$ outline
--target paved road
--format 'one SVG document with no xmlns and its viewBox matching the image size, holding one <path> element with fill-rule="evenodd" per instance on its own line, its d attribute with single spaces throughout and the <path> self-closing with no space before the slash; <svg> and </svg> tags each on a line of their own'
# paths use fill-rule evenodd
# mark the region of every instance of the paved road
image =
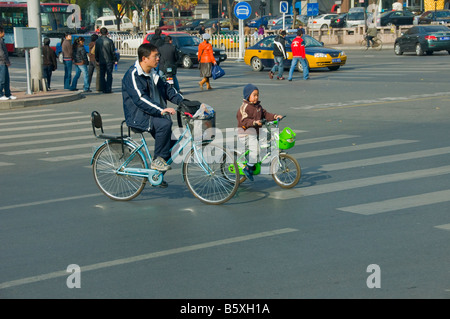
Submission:
<svg viewBox="0 0 450 319">
<path fill-rule="evenodd" d="M 111 201 L 100 193 L 93 180 L 89 159 L 97 142 L 91 134 L 89 115 L 94 109 L 102 113 L 107 131 L 117 130 L 122 118 L 119 75 L 114 82 L 115 93 L 108 95 L 90 94 L 80 101 L 46 107 L 33 107 L 0 113 L 0 172 L 1 176 L 0 233 L 0 298 L 370 298 L 450 298 L 449 256 L 450 146 L 448 139 L 450 119 L 448 83 L 441 79 L 450 69 L 447 55 L 396 57 L 388 50 L 380 52 L 349 52 L 348 65 L 336 72 L 313 71 L 309 82 L 300 81 L 297 73 L 294 82 L 269 80 L 266 71 L 255 73 L 241 63 L 231 62 L 223 63 L 228 75 L 212 84 L 218 89 L 201 92 L 197 86 L 198 70 L 180 70 L 179 79 L 187 98 L 208 103 L 218 111 L 218 128 L 233 127 L 244 84 L 251 82 L 260 87 L 263 106 L 288 116 L 285 123 L 297 131 L 298 143 L 291 153 L 299 160 L 304 173 L 300 182 L 293 190 L 281 190 L 269 176 L 258 176 L 254 183 L 245 182 L 231 201 L 224 205 L 212 207 L 202 204 L 188 192 L 177 165 L 167 175 L 169 188 L 162 190 L 148 186 L 137 199 L 124 203 Z M 67 267 L 73 263 L 81 267 L 81 288 L 69 289 Z M 118 75 L 127 68 L 124 61 Z M 57 70 L 56 81 L 62 82 L 60 75 Z"/>
</svg>

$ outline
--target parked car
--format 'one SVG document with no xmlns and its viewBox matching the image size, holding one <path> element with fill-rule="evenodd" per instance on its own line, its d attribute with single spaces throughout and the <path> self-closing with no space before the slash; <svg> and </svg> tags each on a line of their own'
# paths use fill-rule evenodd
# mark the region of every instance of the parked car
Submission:
<svg viewBox="0 0 450 319">
<path fill-rule="evenodd" d="M 102 16 L 97 19 L 95 23 L 95 29 L 97 30 L 103 27 L 107 28 L 109 32 L 110 31 L 117 31 L 118 29 L 117 24 L 117 20 L 115 16 Z M 133 25 L 131 21 L 128 17 L 124 17 L 121 19 L 120 26 L 120 30 L 123 31 L 132 31 L 133 29 Z"/>
<path fill-rule="evenodd" d="M 201 42 L 200 38 L 191 35 L 187 33 L 181 32 L 174 32 L 162 31 L 161 37 L 164 39 L 166 35 L 170 35 L 172 37 L 173 43 L 179 51 L 180 59 L 179 63 L 182 67 L 187 68 L 191 68 L 198 63 L 198 46 Z M 215 58 L 218 64 L 219 64 L 227 59 L 227 56 L 224 50 L 213 48 Z M 144 37 L 143 43 L 149 43 L 155 32 L 150 32 Z"/>
<path fill-rule="evenodd" d="M 370 22 L 372 15 L 372 13 L 366 13 L 366 16 L 364 12 L 350 12 L 347 17 L 346 20 L 346 27 L 350 28 L 355 27 L 361 25 L 365 25 L 366 23 L 366 17 Z"/>
<path fill-rule="evenodd" d="M 330 27 L 335 28 L 342 28 L 346 27 L 346 20 L 348 13 L 344 13 L 334 18 L 330 19 Z"/>
<path fill-rule="evenodd" d="M 252 19 L 249 23 L 248 21 L 248 26 L 251 28 L 259 28 L 261 24 L 267 29 L 269 20 L 270 18 L 271 20 L 272 16 L 267 15 Z"/>
<path fill-rule="evenodd" d="M 88 54 L 89 52 L 89 46 L 88 46 L 91 41 L 91 35 L 72 35 L 72 45 L 77 38 L 82 37 L 85 39 L 84 46 L 85 49 Z M 60 63 L 63 63 L 63 58 L 62 47 L 61 42 L 60 42 L 56 44 L 56 47 L 55 52 L 58 59 Z"/>
<path fill-rule="evenodd" d="M 402 10 L 404 11 L 390 11 L 382 13 L 377 19 L 377 26 L 391 26 L 408 25 L 412 25 L 413 23 L 414 18 L 414 14 L 407 10 Z"/>
<path fill-rule="evenodd" d="M 327 68 L 330 70 L 337 70 L 346 63 L 347 57 L 343 51 L 324 47 L 322 43 L 310 36 L 304 35 L 306 59 L 310 69 L 321 68 Z M 273 47 L 273 43 L 275 36 L 268 36 L 246 50 L 244 57 L 244 62 L 251 67 L 253 71 L 261 71 L 265 68 L 272 68 L 274 64 Z M 286 35 L 286 50 L 288 53 L 288 59 L 284 60 L 284 67 L 289 68 L 292 60 L 291 43 L 296 36 L 297 35 Z M 297 68 L 298 71 L 302 72 L 302 68 L 301 63 L 298 63 Z"/>
<path fill-rule="evenodd" d="M 435 10 L 431 10 L 425 12 L 417 18 L 417 24 L 431 24 L 431 22 L 438 22 L 442 24 L 450 23 L 450 10 L 439 10 L 433 11 Z"/>
<path fill-rule="evenodd" d="M 322 14 L 314 18 L 310 18 L 308 21 L 308 28 L 311 29 L 328 29 L 330 25 L 330 20 L 338 16 L 338 14 Z"/>
<path fill-rule="evenodd" d="M 442 25 L 425 25 L 423 26 L 414 26 L 411 28 L 400 37 L 395 40 L 394 51 L 396 55 L 401 55 L 405 52 L 415 52 L 419 57 L 425 53 L 429 55 L 436 51 L 446 50 L 450 53 L 450 28 Z"/>
<path fill-rule="evenodd" d="M 178 31 L 193 31 L 195 27 L 199 26 L 201 24 L 208 20 L 206 19 L 195 19 L 191 21 L 189 21 L 185 24 L 177 28 Z"/>
<path fill-rule="evenodd" d="M 162 30 L 167 30 L 165 31 L 174 30 L 174 23 L 172 18 L 168 19 L 165 19 L 165 24 L 163 26 L 159 27 Z M 177 19 L 175 19 L 175 23 L 177 28 L 182 26 L 182 24 L 181 20 Z"/>
</svg>

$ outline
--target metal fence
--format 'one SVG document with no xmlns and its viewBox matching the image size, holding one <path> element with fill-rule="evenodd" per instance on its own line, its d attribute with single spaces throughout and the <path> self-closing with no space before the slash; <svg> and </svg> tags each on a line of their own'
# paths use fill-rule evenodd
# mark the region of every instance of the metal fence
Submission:
<svg viewBox="0 0 450 319">
<path fill-rule="evenodd" d="M 239 35 L 212 35 L 210 42 L 214 47 L 225 51 L 229 59 L 235 59 L 239 58 Z M 112 36 L 111 38 L 114 42 L 115 46 L 119 51 L 122 56 L 128 56 L 137 57 L 137 49 L 143 41 L 143 36 L 133 35 L 121 35 L 119 36 Z M 263 38 L 263 35 L 258 36 L 248 35 L 244 37 L 245 48 L 253 45 Z M 192 35 L 201 38 L 199 34 Z"/>
</svg>

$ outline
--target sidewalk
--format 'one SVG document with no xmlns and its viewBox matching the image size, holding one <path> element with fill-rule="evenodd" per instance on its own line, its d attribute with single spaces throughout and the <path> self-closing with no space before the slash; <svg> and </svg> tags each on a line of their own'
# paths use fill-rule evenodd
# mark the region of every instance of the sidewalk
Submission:
<svg viewBox="0 0 450 319">
<path fill-rule="evenodd" d="M 31 106 L 36 106 L 45 105 L 68 102 L 80 99 L 83 97 L 82 90 L 78 91 L 71 91 L 62 89 L 47 91 L 49 92 L 39 92 L 29 95 L 24 91 L 13 88 L 11 88 L 12 95 L 18 98 L 15 100 L 0 101 L 0 110 L 5 110 L 10 109 L 21 108 Z"/>
</svg>

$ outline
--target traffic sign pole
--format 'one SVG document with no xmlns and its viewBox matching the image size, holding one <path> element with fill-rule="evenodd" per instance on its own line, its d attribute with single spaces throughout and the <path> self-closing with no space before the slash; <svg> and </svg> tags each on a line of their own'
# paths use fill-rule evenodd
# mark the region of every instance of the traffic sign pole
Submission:
<svg viewBox="0 0 450 319">
<path fill-rule="evenodd" d="M 251 9 L 250 5 L 246 2 L 242 0 L 239 0 L 234 9 L 234 13 L 235 15 L 239 20 L 239 52 L 238 61 L 242 61 L 243 59 L 243 55 L 245 43 L 244 38 L 244 29 L 243 20 L 248 18 L 249 17 L 251 13 Z"/>
</svg>

